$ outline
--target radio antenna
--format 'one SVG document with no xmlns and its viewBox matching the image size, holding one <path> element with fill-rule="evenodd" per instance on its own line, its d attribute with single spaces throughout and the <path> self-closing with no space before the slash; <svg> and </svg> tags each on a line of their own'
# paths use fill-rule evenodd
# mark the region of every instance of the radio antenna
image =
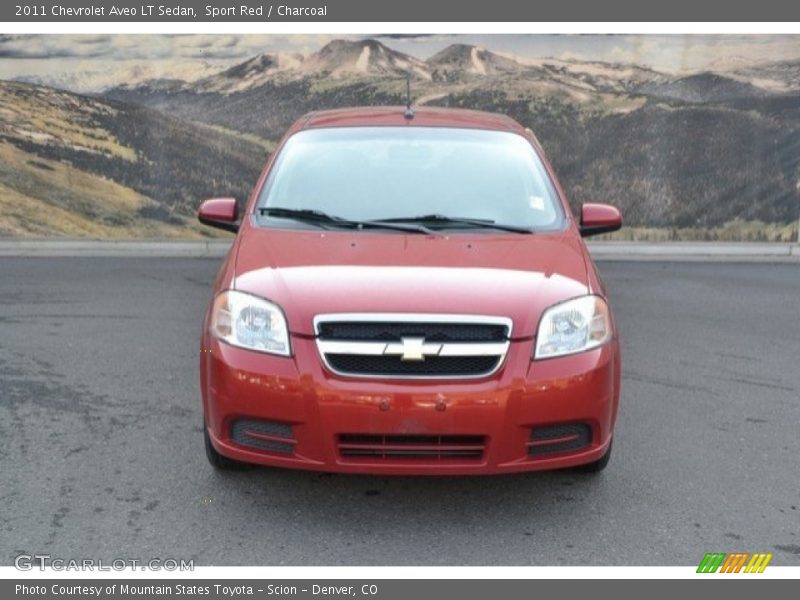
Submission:
<svg viewBox="0 0 800 600">
<path fill-rule="evenodd" d="M 406 78 L 406 106 L 404 114 L 405 119 L 410 120 L 414 118 L 415 112 L 412 106 L 411 93 L 410 82 L 411 84 L 411 73 L 407 71 Z"/>
</svg>

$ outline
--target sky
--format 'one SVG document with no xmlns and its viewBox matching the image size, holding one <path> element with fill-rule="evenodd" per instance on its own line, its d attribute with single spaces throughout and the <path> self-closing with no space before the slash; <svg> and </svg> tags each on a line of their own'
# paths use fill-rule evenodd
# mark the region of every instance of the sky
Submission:
<svg viewBox="0 0 800 600">
<path fill-rule="evenodd" d="M 374 37 L 394 49 L 424 59 L 452 43 L 473 44 L 527 58 L 552 58 L 634 63 L 673 73 L 741 66 L 784 60 L 800 60 L 800 35 L 550 35 L 546 34 L 402 35 L 347 36 L 337 35 L 295 34 L 288 35 L 0 35 L 0 79 L 20 79 L 64 87 L 77 91 L 90 92 L 121 83 L 160 77 L 195 78 L 266 52 L 296 52 L 306 54 L 317 50 L 332 39 Z"/>
</svg>

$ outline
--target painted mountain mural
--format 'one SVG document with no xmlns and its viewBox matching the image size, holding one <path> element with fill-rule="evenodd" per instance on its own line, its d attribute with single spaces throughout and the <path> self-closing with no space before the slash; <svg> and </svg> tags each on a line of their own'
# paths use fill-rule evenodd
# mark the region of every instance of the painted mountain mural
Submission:
<svg viewBox="0 0 800 600">
<path fill-rule="evenodd" d="M 632 227 L 713 232 L 731 223 L 760 223 L 759 237 L 789 237 L 800 206 L 800 62 L 786 61 L 736 65 L 675 74 L 631 63 L 524 57 L 457 42 L 423 60 L 395 50 L 377 40 L 334 40 L 311 53 L 271 52 L 191 78 L 172 77 L 117 83 L 92 94 L 80 94 L 25 81 L 0 81 L 0 236 L 143 237 L 188 237 L 212 234 L 195 225 L 192 212 L 205 197 L 231 194 L 244 201 L 276 139 L 294 119 L 311 110 L 348 106 L 403 104 L 407 73 L 416 104 L 461 107 L 506 113 L 534 131 L 548 152 L 574 208 L 589 200 L 617 204 Z"/>
</svg>

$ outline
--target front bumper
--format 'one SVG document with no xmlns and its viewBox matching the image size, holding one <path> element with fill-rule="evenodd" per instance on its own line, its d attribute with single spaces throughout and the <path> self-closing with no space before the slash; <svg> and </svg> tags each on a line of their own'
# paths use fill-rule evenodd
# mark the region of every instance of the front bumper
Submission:
<svg viewBox="0 0 800 600">
<path fill-rule="evenodd" d="M 532 340 L 512 342 L 502 369 L 487 379 L 434 381 L 354 379 L 337 376 L 324 369 L 313 338 L 292 337 L 293 357 L 278 357 L 236 348 L 208 338 L 201 353 L 201 386 L 206 426 L 213 446 L 222 455 L 244 462 L 283 467 L 346 473 L 395 474 L 492 474 L 565 468 L 593 462 L 601 458 L 609 447 L 616 418 L 620 384 L 620 359 L 617 339 L 597 349 L 576 355 L 531 362 Z M 367 434 L 414 436 L 479 436 L 484 442 L 479 456 L 470 458 L 428 457 L 345 457 L 340 437 Z M 231 436 L 231 425 L 239 419 L 267 421 L 292 426 L 291 452 L 273 452 L 236 443 Z M 532 428 L 565 424 L 585 424 L 591 433 L 588 443 L 577 449 L 530 454 Z"/>
</svg>

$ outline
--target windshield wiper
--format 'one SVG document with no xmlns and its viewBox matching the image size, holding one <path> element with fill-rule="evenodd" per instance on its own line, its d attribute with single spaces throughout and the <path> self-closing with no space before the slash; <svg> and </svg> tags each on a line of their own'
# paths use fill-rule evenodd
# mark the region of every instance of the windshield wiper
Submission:
<svg viewBox="0 0 800 600">
<path fill-rule="evenodd" d="M 365 228 L 380 229 L 388 229 L 413 233 L 436 234 L 438 233 L 422 225 L 404 225 L 397 223 L 374 221 L 364 221 L 352 220 L 330 214 L 314 209 L 296 209 L 280 207 L 258 207 L 259 214 L 264 215 L 290 219 L 301 222 L 314 224 L 322 227 L 329 225 L 346 228 L 361 229 Z"/>
<path fill-rule="evenodd" d="M 530 229 L 513 225 L 499 224 L 492 220 L 463 217 L 453 217 L 440 214 L 428 214 L 409 217 L 400 217 L 370 221 L 374 223 L 418 223 L 422 224 L 465 225 L 472 227 L 500 230 L 523 234 L 530 234 L 534 232 Z"/>
</svg>

